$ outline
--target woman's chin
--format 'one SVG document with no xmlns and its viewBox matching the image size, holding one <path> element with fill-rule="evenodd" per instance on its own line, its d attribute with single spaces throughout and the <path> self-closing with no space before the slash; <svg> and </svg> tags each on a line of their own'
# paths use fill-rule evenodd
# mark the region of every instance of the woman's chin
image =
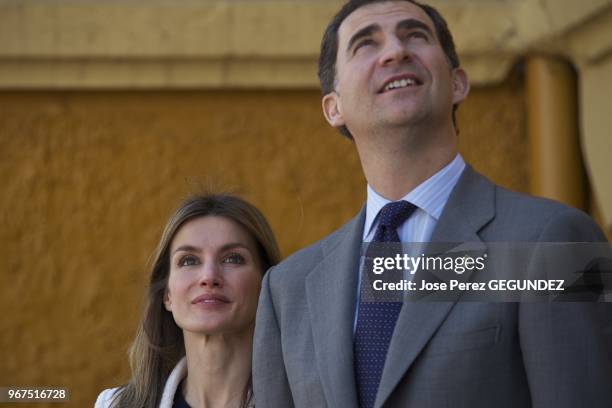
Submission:
<svg viewBox="0 0 612 408">
<path fill-rule="evenodd" d="M 253 325 L 245 324 L 238 324 L 234 319 L 225 319 L 227 320 L 212 321 L 192 323 L 184 326 L 182 328 L 184 332 L 189 332 L 195 335 L 204 336 L 225 335 L 229 335 L 250 332 L 252 333 Z"/>
</svg>

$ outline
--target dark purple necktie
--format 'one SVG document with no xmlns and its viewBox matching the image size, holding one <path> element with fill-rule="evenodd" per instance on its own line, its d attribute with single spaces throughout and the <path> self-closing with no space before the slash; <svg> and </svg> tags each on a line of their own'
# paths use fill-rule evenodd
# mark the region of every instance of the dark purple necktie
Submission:
<svg viewBox="0 0 612 408">
<path fill-rule="evenodd" d="M 368 248 L 362 274 L 357 322 L 354 340 L 354 350 L 355 372 L 360 408 L 372 408 L 374 405 L 389 345 L 397 319 L 402 306 L 402 302 L 392 301 L 373 301 L 371 280 L 367 275 L 372 266 L 371 260 L 367 257 L 371 253 L 370 249 L 378 243 L 401 242 L 397 233 L 397 228 L 406 221 L 417 207 L 406 201 L 390 202 L 380 210 L 378 226 L 372 242 Z"/>
</svg>

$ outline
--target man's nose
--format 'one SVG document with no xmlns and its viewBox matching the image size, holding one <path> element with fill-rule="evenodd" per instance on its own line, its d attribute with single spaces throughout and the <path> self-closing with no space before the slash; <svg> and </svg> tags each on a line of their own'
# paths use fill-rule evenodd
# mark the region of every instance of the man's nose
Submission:
<svg viewBox="0 0 612 408">
<path fill-rule="evenodd" d="M 210 262 L 205 262 L 202 267 L 199 279 L 199 285 L 201 286 L 210 288 L 215 287 L 223 287 L 223 279 L 220 266 L 215 262 Z"/>
<path fill-rule="evenodd" d="M 406 45 L 399 38 L 395 37 L 390 37 L 385 43 L 380 56 L 379 63 L 381 65 L 386 65 L 394 63 L 398 63 L 402 61 L 410 59 L 410 53 Z"/>
</svg>

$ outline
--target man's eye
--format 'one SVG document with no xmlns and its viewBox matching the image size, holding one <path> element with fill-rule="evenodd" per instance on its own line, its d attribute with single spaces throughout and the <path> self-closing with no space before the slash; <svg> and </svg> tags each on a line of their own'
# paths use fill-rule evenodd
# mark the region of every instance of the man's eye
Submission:
<svg viewBox="0 0 612 408">
<path fill-rule="evenodd" d="M 426 39 L 428 38 L 426 34 L 424 32 L 420 31 L 414 31 L 409 34 L 410 39 L 411 38 Z"/>
<path fill-rule="evenodd" d="M 354 48 L 354 52 L 355 52 L 361 48 L 369 45 L 373 45 L 374 43 L 374 41 L 370 39 L 366 39 L 357 43 Z"/>
<path fill-rule="evenodd" d="M 224 263 L 239 264 L 244 264 L 245 260 L 244 257 L 239 254 L 231 254 L 223 258 L 222 262 Z"/>
<path fill-rule="evenodd" d="M 190 256 L 184 256 L 180 258 L 177 265 L 181 267 L 198 265 L 200 262 L 198 258 L 194 256 L 188 255 Z"/>
</svg>

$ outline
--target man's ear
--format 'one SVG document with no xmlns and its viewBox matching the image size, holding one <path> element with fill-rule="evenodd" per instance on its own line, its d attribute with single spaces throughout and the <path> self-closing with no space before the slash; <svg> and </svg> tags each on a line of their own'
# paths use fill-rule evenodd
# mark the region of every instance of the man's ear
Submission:
<svg viewBox="0 0 612 408">
<path fill-rule="evenodd" d="M 322 106 L 324 115 L 329 124 L 334 128 L 338 128 L 345 125 L 345 122 L 341 112 L 340 99 L 338 94 L 334 91 L 333 91 L 323 96 L 322 101 Z"/>
<path fill-rule="evenodd" d="M 169 295 L 169 291 L 166 289 L 164 292 L 163 299 L 164 307 L 165 307 L 167 311 L 172 312 L 172 302 Z"/>
<path fill-rule="evenodd" d="M 453 70 L 453 104 L 457 104 L 465 99 L 469 93 L 470 89 L 470 85 L 468 77 L 466 72 L 462 68 L 458 67 Z"/>
</svg>

